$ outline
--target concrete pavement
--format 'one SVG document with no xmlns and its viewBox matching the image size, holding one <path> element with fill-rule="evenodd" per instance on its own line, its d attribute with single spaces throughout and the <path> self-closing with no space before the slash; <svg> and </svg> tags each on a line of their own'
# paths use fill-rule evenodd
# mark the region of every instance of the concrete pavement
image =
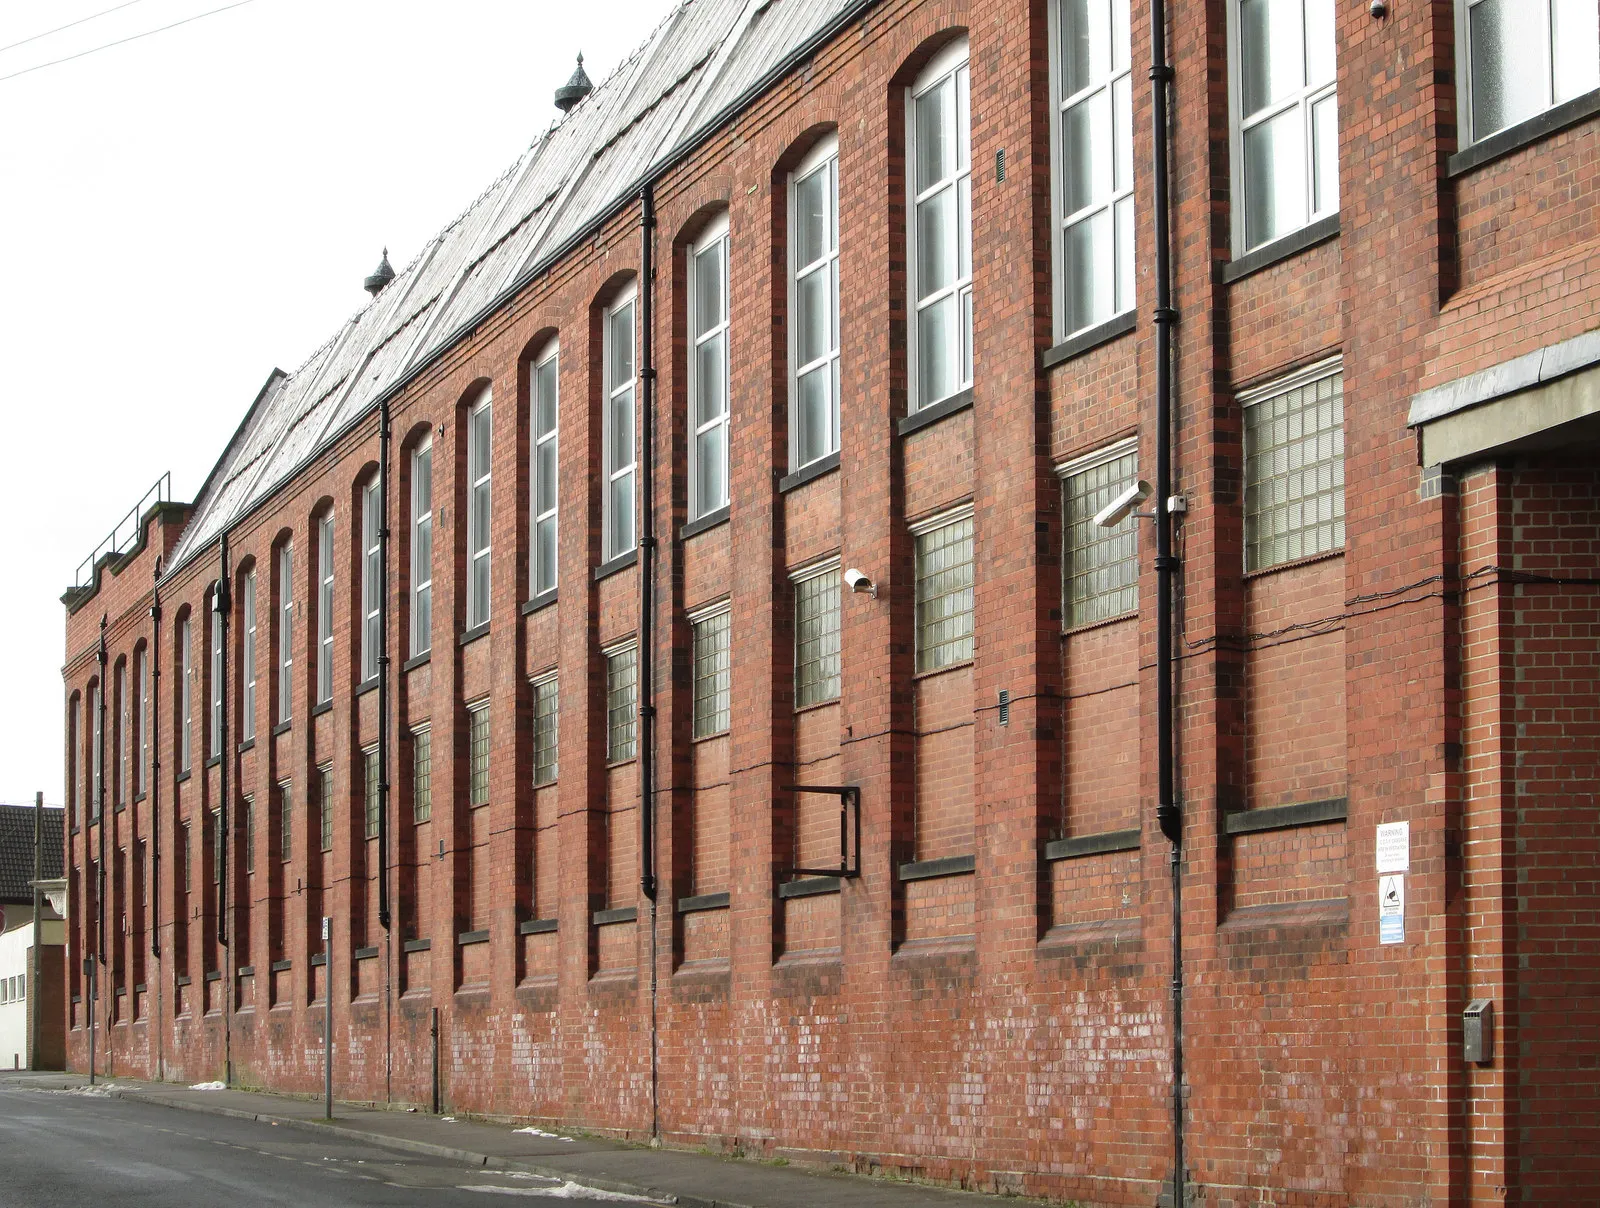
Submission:
<svg viewBox="0 0 1600 1208">
<path fill-rule="evenodd" d="M 994 1197 L 875 1178 L 689 1152 L 633 1146 L 586 1136 L 550 1136 L 495 1123 L 336 1103 L 333 1121 L 323 1119 L 323 1103 L 270 1093 L 227 1089 L 202 1089 L 116 1077 L 98 1080 L 106 1095 L 165 1107 L 310 1131 L 332 1140 L 365 1144 L 391 1152 L 423 1155 L 494 1171 L 516 1172 L 691 1208 L 970 1208 L 993 1202 Z M 0 1072 L 0 1087 L 68 1090 L 88 1085 L 81 1075 Z"/>
</svg>

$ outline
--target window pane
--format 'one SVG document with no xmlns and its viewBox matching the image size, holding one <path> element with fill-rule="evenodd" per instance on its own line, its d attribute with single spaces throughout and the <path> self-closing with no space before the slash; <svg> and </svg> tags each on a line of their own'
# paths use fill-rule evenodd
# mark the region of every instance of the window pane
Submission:
<svg viewBox="0 0 1600 1208">
<path fill-rule="evenodd" d="M 431 650 L 431 586 L 423 588 L 418 591 L 415 603 L 414 623 L 417 638 L 415 652 L 419 654 Z"/>
<path fill-rule="evenodd" d="M 1600 5 L 1594 0 L 1554 0 L 1552 13 L 1553 27 L 1551 44 L 1554 49 L 1554 103 L 1560 103 L 1600 86 Z"/>
<path fill-rule="evenodd" d="M 488 481 L 479 483 L 473 487 L 471 496 L 473 537 L 471 547 L 472 553 L 478 553 L 488 549 L 490 544 L 490 485 Z"/>
<path fill-rule="evenodd" d="M 619 393 L 611 399 L 610 408 L 611 427 L 610 431 L 611 451 L 610 469 L 615 470 L 631 464 L 633 460 L 634 427 L 633 412 L 633 392 L 630 388 Z"/>
<path fill-rule="evenodd" d="M 556 519 L 552 516 L 538 522 L 536 535 L 537 579 L 535 587 L 536 592 L 544 592 L 556 586 L 557 545 L 557 530 Z"/>
<path fill-rule="evenodd" d="M 704 424 L 720 416 L 726 408 L 724 363 L 725 333 L 720 332 L 699 345 L 696 351 L 695 393 L 697 406 L 696 425 Z"/>
<path fill-rule="evenodd" d="M 1334 82 L 1336 76 L 1336 37 L 1334 0 L 1305 0 L 1306 83 L 1311 87 Z"/>
<path fill-rule="evenodd" d="M 825 365 L 812 371 L 798 380 L 798 461 L 803 465 L 832 452 L 829 390 L 832 376 L 829 367 Z"/>
<path fill-rule="evenodd" d="M 1068 628 L 1084 625 L 1129 613 L 1138 608 L 1138 518 L 1131 516 L 1109 530 L 1094 523 L 1093 516 L 1136 479 L 1136 455 L 1131 452 L 1067 477 L 1064 482 L 1064 595 Z"/>
<path fill-rule="evenodd" d="M 969 286 L 961 292 L 960 298 L 962 321 L 961 363 L 962 369 L 960 384 L 964 386 L 973 383 L 973 297 L 971 287 Z"/>
<path fill-rule="evenodd" d="M 1068 331 L 1075 331 L 1109 318 L 1112 312 L 1113 230 L 1112 213 L 1102 209 L 1069 227 L 1065 233 L 1066 312 Z"/>
<path fill-rule="evenodd" d="M 555 431 L 557 420 L 558 386 L 557 371 L 557 359 L 553 357 L 536 368 L 536 390 L 538 402 L 536 435 L 543 436 Z"/>
<path fill-rule="evenodd" d="M 1303 120 L 1300 109 L 1292 109 L 1246 131 L 1244 137 L 1246 213 L 1245 222 L 1247 247 L 1254 247 L 1303 224 L 1306 210 L 1303 135 Z"/>
<path fill-rule="evenodd" d="M 1240 0 L 1241 92 L 1243 115 L 1247 118 L 1268 105 L 1300 90 L 1305 85 L 1301 22 L 1301 0 Z"/>
<path fill-rule="evenodd" d="M 431 513 L 431 447 L 416 456 L 414 463 L 414 480 L 413 484 L 415 513 L 419 519 Z"/>
<path fill-rule="evenodd" d="M 839 698 L 840 692 L 840 571 L 836 568 L 803 580 L 795 584 L 796 602 L 796 670 L 795 705 L 799 708 Z"/>
<path fill-rule="evenodd" d="M 431 582 L 431 517 L 427 517 L 418 524 L 415 535 L 414 562 L 416 582 Z"/>
<path fill-rule="evenodd" d="M 693 626 L 693 737 L 700 738 L 723 732 L 729 728 L 731 663 L 730 652 L 730 613 L 723 612 L 698 622 Z"/>
<path fill-rule="evenodd" d="M 485 405 L 472 414 L 472 453 L 473 459 L 472 476 L 476 479 L 487 475 L 490 471 L 491 413 L 491 406 Z"/>
<path fill-rule="evenodd" d="M 1118 312 L 1130 309 L 1134 306 L 1134 202 L 1132 197 L 1127 197 L 1118 203 L 1115 209 L 1116 241 L 1116 308 Z"/>
<path fill-rule="evenodd" d="M 1534 115 L 1548 103 L 1549 89 L 1546 71 L 1545 23 L 1529 19 L 1525 0 L 1483 0 L 1469 11 L 1472 80 L 1471 84 L 1473 137 L 1479 139 Z"/>
<path fill-rule="evenodd" d="M 694 334 L 699 336 L 719 325 L 725 315 L 723 292 L 723 272 L 722 259 L 725 240 L 719 239 L 695 255 L 695 321 Z"/>
<path fill-rule="evenodd" d="M 1244 408 L 1246 469 L 1245 516 L 1246 570 L 1255 570 L 1344 547 L 1344 504 L 1342 374 L 1337 374 L 1251 403 Z"/>
<path fill-rule="evenodd" d="M 917 204 L 917 297 L 921 299 L 949 285 L 954 279 L 953 247 L 954 189 L 946 188 Z"/>
<path fill-rule="evenodd" d="M 1338 137 L 1336 99 L 1330 94 L 1315 105 L 1312 112 L 1313 132 L 1314 212 L 1321 214 L 1337 211 L 1339 198 L 1338 177 Z"/>
<path fill-rule="evenodd" d="M 612 526 L 610 556 L 618 556 L 634 547 L 634 514 L 633 479 L 631 471 L 614 479 L 610 486 L 610 502 Z"/>
<path fill-rule="evenodd" d="M 725 450 L 726 426 L 719 424 L 696 435 L 696 474 L 698 486 L 695 515 L 702 515 L 721 507 L 726 501 L 726 477 Z"/>
<path fill-rule="evenodd" d="M 833 346 L 830 314 L 832 298 L 831 272 L 826 267 L 800 279 L 796 285 L 796 366 L 805 366 L 831 351 Z"/>
<path fill-rule="evenodd" d="M 1064 0 L 1061 12 L 1062 96 L 1068 98 L 1109 72 L 1111 53 L 1111 33 L 1107 0 Z"/>
<path fill-rule="evenodd" d="M 953 135 L 954 79 L 947 78 L 915 100 L 916 140 L 916 189 L 919 193 L 953 173 L 955 154 Z"/>
<path fill-rule="evenodd" d="M 1112 22 L 1112 71 L 1127 71 L 1130 65 L 1130 45 L 1129 0 L 1111 0 Z"/>
<path fill-rule="evenodd" d="M 469 625 L 480 624 L 487 620 L 489 615 L 489 595 L 490 561 L 488 555 L 473 558 L 471 570 L 472 604 L 469 617 Z"/>
<path fill-rule="evenodd" d="M 916 597 L 917 671 L 931 671 L 973 658 L 973 522 L 970 516 L 916 536 Z"/>
<path fill-rule="evenodd" d="M 948 295 L 938 302 L 921 310 L 917 317 L 918 384 L 917 397 L 920 406 L 926 406 L 955 392 L 955 379 L 956 296 Z"/>
<path fill-rule="evenodd" d="M 1113 186 L 1118 193 L 1132 187 L 1132 120 L 1131 77 L 1125 76 L 1114 82 L 1112 90 L 1113 120 L 1115 124 Z"/>
<path fill-rule="evenodd" d="M 556 507 L 557 475 L 557 447 L 554 441 L 548 440 L 538 446 L 536 452 L 536 512 L 540 514 L 548 512 Z"/>
<path fill-rule="evenodd" d="M 615 389 L 633 378 L 633 305 L 630 301 L 612 314 L 610 324 L 608 388 Z"/>
<path fill-rule="evenodd" d="M 831 165 L 825 164 L 795 183 L 794 198 L 795 266 L 804 267 L 817 261 L 831 250 L 829 173 Z"/>
<path fill-rule="evenodd" d="M 413 734 L 413 823 L 422 823 L 431 820 L 431 730 L 422 730 Z"/>
</svg>

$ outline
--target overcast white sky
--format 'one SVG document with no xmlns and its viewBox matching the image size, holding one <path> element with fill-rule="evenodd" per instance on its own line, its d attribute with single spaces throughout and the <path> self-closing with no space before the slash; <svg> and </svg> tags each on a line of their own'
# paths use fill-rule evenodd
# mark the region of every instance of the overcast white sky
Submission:
<svg viewBox="0 0 1600 1208">
<path fill-rule="evenodd" d="M 0 802 L 61 801 L 63 593 L 79 563 L 166 470 L 178 499 L 192 499 L 272 367 L 294 368 L 367 299 L 360 286 L 386 244 L 398 270 L 558 116 L 551 99 L 581 49 L 597 83 L 670 11 L 674 0 L 448 0 L 250 0 L 202 19 L 35 71 L 27 69 L 215 10 L 236 0 L 14 0 L 0 8 L 0 474 L 10 513 L 0 538 Z M 22 40 L 120 5 L 115 11 L 19 46 Z"/>
</svg>

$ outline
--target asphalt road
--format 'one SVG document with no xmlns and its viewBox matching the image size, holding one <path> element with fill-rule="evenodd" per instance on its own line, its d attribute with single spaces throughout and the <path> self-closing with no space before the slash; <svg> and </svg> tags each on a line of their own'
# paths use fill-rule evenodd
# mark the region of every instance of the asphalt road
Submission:
<svg viewBox="0 0 1600 1208">
<path fill-rule="evenodd" d="M 510 1196 L 516 1199 L 645 1202 L 529 1175 L 489 1171 L 444 1159 L 398 1153 L 297 1129 L 168 1108 L 94 1093 L 0 1089 L 0 1208 L 119 1208 L 124 1205 L 158 1208 L 252 1208 L 271 1205 L 310 1208 L 365 1205 L 488 1208 Z"/>
</svg>

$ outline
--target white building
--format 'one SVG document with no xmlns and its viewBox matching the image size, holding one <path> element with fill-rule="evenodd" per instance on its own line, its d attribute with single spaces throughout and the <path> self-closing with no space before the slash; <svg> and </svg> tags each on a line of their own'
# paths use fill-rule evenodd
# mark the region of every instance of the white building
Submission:
<svg viewBox="0 0 1600 1208">
<path fill-rule="evenodd" d="M 33 912 L 34 842 L 35 819 L 33 806 L 0 805 L 0 1068 L 60 1068 L 63 1062 L 65 1025 L 63 995 L 64 922 L 60 913 L 45 899 L 37 925 Z M 59 878 L 62 869 L 63 813 L 59 808 L 42 811 L 42 878 Z M 36 1052 L 29 1024 L 35 1011 L 39 1013 Z M 33 953 L 36 943 L 40 948 L 37 972 Z M 65 894 L 52 894 L 63 906 Z"/>
</svg>

